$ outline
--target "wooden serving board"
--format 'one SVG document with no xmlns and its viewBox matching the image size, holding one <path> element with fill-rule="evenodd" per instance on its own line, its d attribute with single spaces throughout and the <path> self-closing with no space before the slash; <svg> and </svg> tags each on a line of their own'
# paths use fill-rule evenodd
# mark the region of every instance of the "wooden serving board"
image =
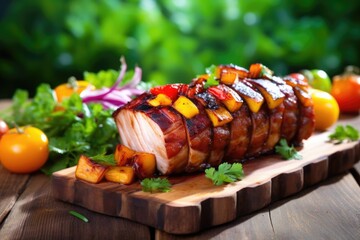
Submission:
<svg viewBox="0 0 360 240">
<path fill-rule="evenodd" d="M 128 219 L 174 234 L 183 234 L 194 233 L 207 228 L 225 223 L 260 209 L 268 205 L 272 202 L 292 195 L 331 176 L 342 173 L 350 169 L 360 158 L 360 142 L 343 143 L 338 145 L 327 143 L 329 132 L 325 132 L 320 134 L 316 134 L 304 142 L 304 147 L 300 150 L 303 160 L 283 160 L 275 155 L 267 156 L 250 161 L 243 164 L 245 178 L 238 182 L 220 186 L 214 186 L 210 180 L 205 177 L 203 173 L 178 177 L 169 177 L 170 181 L 173 185 L 169 193 L 142 193 L 140 184 L 136 183 L 128 186 L 107 182 L 92 184 L 76 179 L 74 175 L 75 167 L 66 169 L 53 174 L 52 185 L 54 197 L 63 201 L 75 204 L 96 212 Z"/>
</svg>

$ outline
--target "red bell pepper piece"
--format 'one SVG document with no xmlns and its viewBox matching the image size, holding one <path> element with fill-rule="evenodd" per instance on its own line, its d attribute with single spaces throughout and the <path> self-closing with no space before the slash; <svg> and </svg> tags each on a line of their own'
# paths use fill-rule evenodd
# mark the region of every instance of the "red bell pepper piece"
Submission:
<svg viewBox="0 0 360 240">
<path fill-rule="evenodd" d="M 226 100 L 228 98 L 227 94 L 229 93 L 219 85 L 220 86 L 214 86 L 207 89 L 208 92 L 213 95 L 219 100 Z"/>
<path fill-rule="evenodd" d="M 150 93 L 154 95 L 157 95 L 161 93 L 164 94 L 173 100 L 176 100 L 180 94 L 185 93 L 187 90 L 188 85 L 179 83 L 175 84 L 169 84 L 161 86 L 154 87 L 150 89 Z"/>
</svg>

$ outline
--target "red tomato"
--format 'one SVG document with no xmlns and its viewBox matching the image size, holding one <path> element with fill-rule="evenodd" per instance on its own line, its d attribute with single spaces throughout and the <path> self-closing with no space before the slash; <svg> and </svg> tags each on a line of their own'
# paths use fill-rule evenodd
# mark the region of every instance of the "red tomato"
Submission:
<svg viewBox="0 0 360 240">
<path fill-rule="evenodd" d="M 338 75 L 333 77 L 333 81 L 331 93 L 337 101 L 339 105 L 341 112 L 348 113 L 358 113 L 360 109 L 360 75 L 350 72 L 346 72 L 342 75 Z"/>
</svg>

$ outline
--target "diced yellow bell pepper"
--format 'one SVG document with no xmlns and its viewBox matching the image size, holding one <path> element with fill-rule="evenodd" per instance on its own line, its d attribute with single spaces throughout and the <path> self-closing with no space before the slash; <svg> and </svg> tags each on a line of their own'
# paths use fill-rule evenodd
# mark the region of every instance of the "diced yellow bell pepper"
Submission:
<svg viewBox="0 0 360 240">
<path fill-rule="evenodd" d="M 89 158 L 83 155 L 81 155 L 78 162 L 75 173 L 76 178 L 79 179 L 92 183 L 96 183 L 100 182 L 103 178 L 106 171 L 108 167 L 103 165 L 101 165 L 93 161 Z"/>
<path fill-rule="evenodd" d="M 223 107 L 220 107 L 216 109 L 206 109 L 206 112 L 212 123 L 214 127 L 221 126 L 232 121 L 233 119 L 232 115 Z"/>
<path fill-rule="evenodd" d="M 130 184 L 134 182 L 135 178 L 135 173 L 134 169 L 130 166 L 111 166 L 113 167 L 109 167 L 108 171 L 105 174 L 105 179 L 112 182 L 124 184 Z"/>
<path fill-rule="evenodd" d="M 179 96 L 179 97 L 172 105 L 174 109 L 175 109 L 184 116 L 189 119 L 193 117 L 198 114 L 199 114 L 199 110 L 197 107 L 191 100 L 184 96 Z"/>
<path fill-rule="evenodd" d="M 172 102 L 171 98 L 164 94 L 161 93 L 157 95 L 154 99 L 148 100 L 148 102 L 150 105 L 155 107 L 160 106 L 168 106 L 172 104 Z"/>
</svg>

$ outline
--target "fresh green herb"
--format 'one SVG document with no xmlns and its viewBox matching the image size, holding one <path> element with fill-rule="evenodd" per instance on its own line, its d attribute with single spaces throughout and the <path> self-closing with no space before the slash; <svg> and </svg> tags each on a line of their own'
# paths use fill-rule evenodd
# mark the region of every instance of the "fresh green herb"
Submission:
<svg viewBox="0 0 360 240">
<path fill-rule="evenodd" d="M 116 164 L 114 157 L 114 154 L 111 154 L 107 155 L 98 155 L 90 157 L 92 160 L 100 164 L 108 166 L 115 166 Z"/>
<path fill-rule="evenodd" d="M 212 86 L 216 86 L 219 85 L 219 82 L 217 78 L 216 77 L 216 66 L 214 65 L 212 65 L 206 69 L 206 72 L 209 76 L 205 83 L 204 88 L 206 89 Z"/>
<path fill-rule="evenodd" d="M 49 158 L 45 166 L 41 169 L 44 173 L 49 175 L 54 172 L 62 169 L 76 165 L 80 155 L 85 153 L 89 156 L 99 156 L 112 153 L 115 147 L 118 142 L 119 136 L 115 123 L 112 117 L 112 110 L 105 109 L 99 104 L 84 104 L 79 95 L 75 94 L 68 99 L 62 102 L 63 111 L 53 111 L 56 104 L 52 94 L 52 90 L 48 84 L 40 84 L 34 97 L 31 101 L 28 92 L 23 90 L 19 90 L 15 92 L 12 105 L 5 113 L 1 112 L 0 116 L 7 122 L 16 122 L 19 126 L 30 125 L 40 128 L 48 136 L 50 153 Z"/>
<path fill-rule="evenodd" d="M 89 222 L 89 220 L 83 215 L 75 211 L 71 211 L 73 210 L 69 211 L 70 214 L 76 217 L 85 222 Z"/>
<path fill-rule="evenodd" d="M 261 70 L 259 75 L 261 75 L 258 77 L 264 77 L 271 78 L 273 75 L 273 71 L 272 71 L 267 67 L 266 66 L 261 64 Z"/>
<path fill-rule="evenodd" d="M 291 159 L 295 159 L 299 160 L 303 158 L 302 157 L 297 151 L 294 147 L 295 146 L 289 146 L 286 140 L 287 139 L 281 139 L 279 143 L 275 148 L 275 152 L 281 155 L 284 159 L 288 160 Z"/>
<path fill-rule="evenodd" d="M 97 88 L 99 89 L 103 87 L 111 87 L 116 81 L 119 75 L 119 71 L 118 71 L 111 69 L 109 70 L 102 70 L 96 73 L 90 72 L 84 72 L 84 80 L 89 82 Z M 129 82 L 134 74 L 134 71 L 130 70 L 128 70 L 125 74 L 124 78 L 121 82 L 120 86 L 122 86 Z"/>
<path fill-rule="evenodd" d="M 152 192 L 150 193 L 157 192 L 169 192 L 171 187 L 171 185 L 167 178 L 146 178 L 141 181 L 142 191 L 147 192 Z"/>
<path fill-rule="evenodd" d="M 331 134 L 329 136 L 330 141 L 332 141 L 336 144 L 342 143 L 342 142 L 346 140 L 351 141 L 355 141 L 359 140 L 360 136 L 360 135 L 359 131 L 352 126 L 350 125 L 348 125 L 344 126 L 340 125 L 335 128 L 335 132 L 334 132 Z"/>
<path fill-rule="evenodd" d="M 232 163 L 234 164 L 227 163 L 223 163 L 218 166 L 218 170 L 214 170 L 216 169 L 212 167 L 210 168 L 205 170 L 205 176 L 210 179 L 212 180 L 215 185 L 221 185 L 225 183 L 229 183 L 234 182 L 238 180 L 241 180 L 244 176 L 243 167 L 242 169 L 242 164 L 238 163 Z"/>
</svg>

